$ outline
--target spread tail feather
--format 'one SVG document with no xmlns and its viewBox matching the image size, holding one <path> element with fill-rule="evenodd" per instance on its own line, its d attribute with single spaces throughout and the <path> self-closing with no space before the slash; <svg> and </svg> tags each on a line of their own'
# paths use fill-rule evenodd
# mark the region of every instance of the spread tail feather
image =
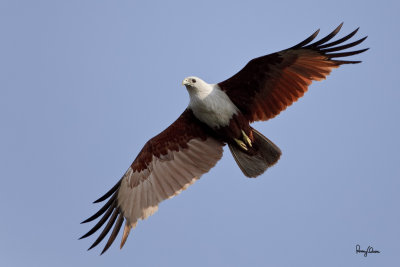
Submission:
<svg viewBox="0 0 400 267">
<path fill-rule="evenodd" d="M 252 128 L 254 140 L 253 143 L 255 153 L 247 153 L 243 150 L 234 144 L 228 144 L 230 150 L 236 162 L 242 171 L 247 177 L 251 177 L 253 178 L 258 176 L 265 172 L 267 168 L 268 168 L 275 164 L 279 159 L 281 155 L 281 150 L 271 141 L 256 130 Z"/>
</svg>

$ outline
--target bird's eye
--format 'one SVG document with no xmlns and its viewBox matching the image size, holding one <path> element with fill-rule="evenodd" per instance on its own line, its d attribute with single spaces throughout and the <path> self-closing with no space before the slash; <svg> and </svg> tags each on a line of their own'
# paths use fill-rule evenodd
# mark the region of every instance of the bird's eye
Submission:
<svg viewBox="0 0 400 267">
<path fill-rule="evenodd" d="M 190 80 L 193 82 L 191 83 L 196 83 L 196 80 L 194 79 Z"/>
</svg>

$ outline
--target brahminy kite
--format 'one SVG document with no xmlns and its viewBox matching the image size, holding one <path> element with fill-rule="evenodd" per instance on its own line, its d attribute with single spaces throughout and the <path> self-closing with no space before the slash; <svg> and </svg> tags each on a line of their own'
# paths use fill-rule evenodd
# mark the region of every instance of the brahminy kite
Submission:
<svg viewBox="0 0 400 267">
<path fill-rule="evenodd" d="M 187 77 L 182 81 L 189 94 L 190 103 L 180 117 L 166 129 L 146 143 L 131 165 L 116 185 L 103 196 L 93 203 L 98 203 L 110 198 L 101 209 L 82 223 L 93 221 L 103 215 L 94 227 L 80 238 L 86 238 L 94 233 L 105 223 L 105 227 L 90 249 L 98 245 L 112 228 L 114 228 L 102 252 L 103 253 L 110 247 L 125 222 L 120 248 L 123 247 L 131 229 L 135 227 L 139 219 L 143 220 L 157 211 L 159 203 L 180 193 L 211 169 L 222 158 L 223 146 L 227 144 L 237 164 L 246 177 L 257 177 L 278 161 L 282 152 L 274 143 L 249 125 L 255 121 L 265 121 L 274 117 L 302 96 L 307 90 L 312 81 L 325 79 L 332 69 L 344 64 L 354 64 L 362 61 L 342 60 L 341 58 L 358 54 L 368 50 L 341 51 L 355 46 L 364 41 L 367 37 L 345 44 L 344 43 L 355 35 L 359 28 L 339 40 L 329 42 L 341 29 L 343 22 L 330 34 L 318 41 L 311 43 L 317 35 L 319 30 L 303 41 L 288 49 L 253 59 L 242 69 L 230 78 L 217 84 L 209 84 L 197 77 Z"/>
</svg>

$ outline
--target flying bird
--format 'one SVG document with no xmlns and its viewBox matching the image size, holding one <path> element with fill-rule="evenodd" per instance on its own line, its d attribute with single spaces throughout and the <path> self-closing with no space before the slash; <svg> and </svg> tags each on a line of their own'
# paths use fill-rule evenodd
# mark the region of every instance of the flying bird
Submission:
<svg viewBox="0 0 400 267">
<path fill-rule="evenodd" d="M 265 121 L 275 117 L 303 95 L 313 81 L 323 80 L 333 69 L 345 64 L 354 64 L 362 62 L 342 59 L 369 50 L 342 51 L 362 43 L 367 37 L 349 43 L 345 43 L 357 33 L 358 29 L 338 40 L 329 42 L 341 29 L 343 22 L 335 30 L 325 37 L 312 43 L 318 34 L 319 30 L 303 41 L 288 49 L 253 59 L 237 73 L 228 79 L 216 84 L 210 84 L 195 76 L 184 78 L 183 83 L 189 93 L 190 101 L 188 106 L 176 121 L 162 132 L 148 141 L 118 183 L 94 203 L 108 200 L 100 210 L 82 223 L 90 222 L 102 216 L 94 227 L 80 238 L 88 237 L 105 225 L 103 230 L 90 248 L 91 249 L 100 243 L 108 233 L 113 228 L 102 254 L 111 246 L 125 221 L 120 248 L 123 247 L 131 229 L 135 227 L 139 219 L 145 219 L 157 211 L 159 203 L 178 194 L 192 184 L 213 167 L 223 155 L 223 146 L 227 144 L 237 164 L 246 177 L 257 177 L 278 161 L 282 151 L 271 141 L 249 125 L 256 121 Z"/>
</svg>

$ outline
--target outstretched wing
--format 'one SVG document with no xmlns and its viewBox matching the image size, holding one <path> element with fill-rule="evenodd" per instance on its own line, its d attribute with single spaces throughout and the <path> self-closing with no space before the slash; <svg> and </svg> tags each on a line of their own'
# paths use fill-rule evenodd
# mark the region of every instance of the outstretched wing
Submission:
<svg viewBox="0 0 400 267">
<path fill-rule="evenodd" d="M 232 77 L 218 84 L 222 90 L 224 90 L 233 102 L 241 111 L 249 121 L 264 121 L 274 117 L 284 110 L 304 94 L 313 80 L 321 80 L 326 78 L 334 67 L 336 68 L 343 64 L 353 64 L 362 62 L 360 61 L 349 61 L 337 59 L 361 53 L 369 49 L 363 49 L 354 51 L 344 52 L 342 50 L 353 47 L 364 41 L 368 37 L 365 37 L 351 43 L 343 44 L 357 33 L 358 28 L 346 36 L 336 41 L 328 43 L 339 31 L 342 26 L 343 22 L 331 33 L 320 40 L 313 43 L 309 44 L 317 35 L 319 30 L 302 42 L 288 49 L 251 60 L 245 67 Z"/>
<path fill-rule="evenodd" d="M 176 195 L 193 183 L 212 168 L 222 156 L 224 144 L 210 135 L 206 127 L 195 118 L 191 110 L 187 109 L 174 123 L 161 133 L 147 142 L 132 164 L 118 183 L 112 189 L 94 203 L 100 202 L 109 198 L 108 202 L 95 214 L 82 223 L 93 221 L 102 215 L 103 216 L 92 229 L 80 238 L 85 238 L 96 232 L 102 225 L 107 224 L 89 250 L 100 243 L 112 228 L 114 228 L 102 252 L 103 253 L 107 250 L 116 238 L 124 220 L 125 226 L 121 244 L 121 249 L 124 244 L 131 228 L 135 227 L 139 219 L 145 219 L 156 211 L 160 202 Z"/>
</svg>

